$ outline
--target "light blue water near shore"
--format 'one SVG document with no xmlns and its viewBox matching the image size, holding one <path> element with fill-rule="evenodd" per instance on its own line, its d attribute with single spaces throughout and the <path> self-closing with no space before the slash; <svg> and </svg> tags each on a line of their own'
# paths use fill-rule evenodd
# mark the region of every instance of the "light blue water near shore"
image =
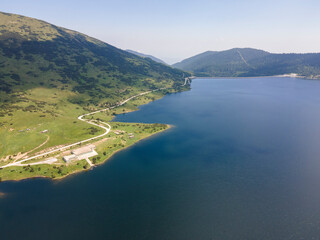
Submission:
<svg viewBox="0 0 320 240">
<path fill-rule="evenodd" d="M 132 240 L 151 239 L 155 240 L 234 239 L 320 239 L 320 81 L 272 77 L 266 78 L 232 79 L 201 79 L 193 81 L 191 91 L 169 95 L 158 101 L 142 106 L 140 111 L 117 116 L 117 121 L 170 123 L 175 127 L 117 154 L 105 164 L 91 171 L 72 176 L 62 181 L 53 183 L 47 180 L 30 180 L 14 183 L 0 183 L 0 191 L 9 192 L 8 196 L 0 201 L 0 239 L 101 239 Z"/>
</svg>

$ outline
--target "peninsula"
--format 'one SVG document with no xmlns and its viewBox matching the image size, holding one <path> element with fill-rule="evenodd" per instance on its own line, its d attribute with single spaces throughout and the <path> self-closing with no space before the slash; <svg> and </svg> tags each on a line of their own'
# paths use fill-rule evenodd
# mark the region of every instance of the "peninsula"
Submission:
<svg viewBox="0 0 320 240">
<path fill-rule="evenodd" d="M 189 73 L 156 62 L 148 58 L 144 58 L 117 48 L 98 40 L 77 32 L 50 24 L 40 20 L 19 15 L 0 12 L 0 139 L 0 181 L 17 180 L 38 177 L 45 177 L 55 179 L 60 179 L 74 173 L 87 170 L 106 161 L 116 152 L 152 135 L 168 129 L 170 125 L 162 124 L 126 123 L 110 122 L 115 115 L 137 110 L 139 106 L 163 97 L 165 94 L 182 91 L 189 89 Z"/>
</svg>

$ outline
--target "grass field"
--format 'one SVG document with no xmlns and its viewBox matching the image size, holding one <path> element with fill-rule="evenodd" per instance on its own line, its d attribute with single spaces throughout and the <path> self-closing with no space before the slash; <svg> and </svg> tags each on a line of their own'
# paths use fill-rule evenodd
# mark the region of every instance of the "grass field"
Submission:
<svg viewBox="0 0 320 240">
<path fill-rule="evenodd" d="M 124 123 L 112 122 L 111 124 L 113 130 L 106 136 L 98 140 L 94 143 L 98 156 L 90 158 L 91 162 L 95 165 L 101 164 L 108 160 L 113 154 L 121 150 L 130 146 L 139 141 L 152 135 L 168 129 L 170 126 L 163 124 L 153 124 L 131 123 Z M 45 177 L 55 179 L 59 179 L 78 172 L 89 170 L 90 167 L 86 160 L 74 161 L 67 165 L 62 159 L 62 155 L 66 155 L 63 153 L 52 155 L 58 159 L 56 163 L 49 165 L 50 164 L 45 164 L 22 166 L 17 167 L 17 166 L 0 169 L 0 181 L 15 180 L 19 180 L 28 178 Z M 32 160 L 28 162 L 28 164 L 38 161 L 36 160 Z"/>
<path fill-rule="evenodd" d="M 65 92 L 58 95 L 54 90 L 38 88 L 34 89 L 22 96 L 25 100 L 17 103 L 15 108 L 9 114 L 0 117 L 0 122 L 1 126 L 0 133 L 0 167 L 12 162 L 22 159 L 20 154 L 27 153 L 27 156 L 35 155 L 42 151 L 46 151 L 55 147 L 69 144 L 95 136 L 104 133 L 102 129 L 88 124 L 77 119 L 78 116 L 84 113 L 96 110 L 99 108 L 91 105 L 84 107 L 71 103 L 67 100 L 69 92 Z M 124 123 L 114 122 L 110 122 L 116 114 L 120 114 L 137 110 L 139 106 L 163 97 L 167 93 L 176 91 L 172 89 L 153 92 L 133 99 L 125 104 L 114 109 L 88 116 L 87 119 L 95 119 L 110 123 L 112 129 L 108 135 L 92 141 L 87 144 L 95 144 L 98 155 L 90 159 L 95 166 L 103 163 L 115 153 L 139 141 L 152 135 L 168 129 L 170 126 L 163 124 Z M 0 181 L 13 180 L 19 180 L 28 178 L 43 177 L 58 179 L 62 178 L 74 173 L 87 170 L 90 168 L 89 164 L 84 160 L 74 162 L 70 164 L 66 164 L 62 158 L 65 154 L 70 154 L 70 149 L 65 152 L 47 155 L 39 159 L 34 159 L 26 162 L 23 164 L 31 164 L 54 156 L 58 161 L 52 165 L 46 164 L 15 166 L 0 169 Z M 45 129 L 48 132 L 42 133 Z"/>
<path fill-rule="evenodd" d="M 47 136 L 51 137 L 47 143 L 37 150 L 38 151 L 55 146 L 68 144 L 82 140 L 103 133 L 102 129 L 90 125 L 76 119 L 81 114 L 99 109 L 98 107 L 89 105 L 85 107 L 70 103 L 66 100 L 71 93 L 61 91 L 57 95 L 56 90 L 43 88 L 29 90 L 23 97 L 24 101 L 16 103 L 12 111 L 4 116 L 0 116 L 0 160 L 0 166 L 8 163 L 15 158 L 18 153 L 25 153 L 35 148 L 47 140 Z M 87 116 L 90 118 L 100 119 L 104 121 L 111 121 L 114 115 L 137 110 L 139 106 L 160 98 L 170 91 L 157 91 L 133 99 L 124 105 L 105 112 L 96 114 L 93 116 Z M 45 130 L 49 131 L 46 133 L 40 133 Z"/>
<path fill-rule="evenodd" d="M 10 114 L 0 117 L 0 122 L 1 126 L 0 133 L 0 159 L 4 159 L 9 156 L 13 159 L 15 154 L 26 152 L 38 146 L 42 143 L 50 136 L 50 140 L 43 146 L 39 150 L 58 145 L 62 145 L 91 137 L 100 134 L 104 131 L 99 128 L 93 127 L 86 123 L 77 120 L 77 116 L 85 112 L 81 107 L 63 100 L 66 96 L 60 95 L 56 98 L 53 90 L 45 89 L 33 89 L 30 97 L 26 96 L 26 102 L 20 102 L 14 105 L 20 109 L 11 112 Z M 45 130 L 49 131 L 46 133 L 40 133 Z"/>
</svg>

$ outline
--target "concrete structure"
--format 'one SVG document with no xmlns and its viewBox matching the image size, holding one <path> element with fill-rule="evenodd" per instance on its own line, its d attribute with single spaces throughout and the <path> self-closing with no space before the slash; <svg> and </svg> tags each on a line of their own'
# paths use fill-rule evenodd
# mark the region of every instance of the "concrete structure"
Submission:
<svg viewBox="0 0 320 240">
<path fill-rule="evenodd" d="M 94 150 L 91 151 L 86 153 L 84 153 L 82 154 L 77 156 L 79 160 L 86 159 L 87 159 L 94 156 L 98 155 L 98 153 Z"/>
<path fill-rule="evenodd" d="M 88 153 L 93 152 L 95 148 L 95 145 L 90 145 L 80 148 L 72 150 L 72 154 L 79 156 L 80 155 Z"/>
<path fill-rule="evenodd" d="M 73 155 L 64 156 L 63 159 L 66 163 L 69 163 L 74 160 L 79 160 L 76 155 L 72 154 Z"/>
<path fill-rule="evenodd" d="M 50 164 L 58 161 L 58 159 L 54 157 L 52 157 L 47 159 L 46 158 L 45 162 Z"/>
<path fill-rule="evenodd" d="M 89 145 L 84 147 L 72 150 L 72 155 L 64 156 L 63 159 L 66 163 L 70 163 L 71 161 L 75 161 L 85 159 L 87 159 L 94 156 L 98 155 L 98 154 L 95 150 L 94 151 L 95 147 L 94 145 Z"/>
</svg>

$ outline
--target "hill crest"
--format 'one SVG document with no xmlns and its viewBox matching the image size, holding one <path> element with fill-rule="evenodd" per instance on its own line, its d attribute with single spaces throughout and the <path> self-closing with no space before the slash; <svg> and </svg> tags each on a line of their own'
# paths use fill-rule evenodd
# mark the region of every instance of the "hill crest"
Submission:
<svg viewBox="0 0 320 240">
<path fill-rule="evenodd" d="M 303 76 L 313 78 L 319 78 L 320 72 L 320 54 L 313 53 L 305 54 L 277 54 L 271 53 L 261 50 L 250 48 L 235 48 L 223 51 L 207 51 L 184 60 L 172 66 L 187 71 L 192 72 L 197 76 L 226 77 L 235 77 L 258 76 L 278 75 L 296 73 Z"/>
</svg>

